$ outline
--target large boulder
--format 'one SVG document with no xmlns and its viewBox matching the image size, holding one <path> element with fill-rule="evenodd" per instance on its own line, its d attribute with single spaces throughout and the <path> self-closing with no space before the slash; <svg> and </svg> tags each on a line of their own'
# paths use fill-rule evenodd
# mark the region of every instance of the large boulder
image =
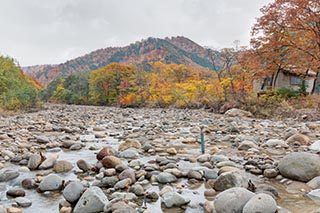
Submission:
<svg viewBox="0 0 320 213">
<path fill-rule="evenodd" d="M 310 180 L 315 177 L 320 175 L 320 158 L 318 155 L 304 152 L 296 152 L 294 153 L 290 153 L 280 160 L 278 168 L 282 176 L 295 180 L 306 182 Z"/>
<path fill-rule="evenodd" d="M 233 171 L 221 173 L 214 184 L 214 189 L 218 191 L 223 191 L 230 188 L 235 187 L 242 187 L 247 188 L 249 179 L 247 175 L 244 171 L 239 170 L 235 170 Z"/>
<path fill-rule="evenodd" d="M 102 190 L 98 187 L 94 186 L 87 189 L 80 198 L 75 207 L 73 212 L 76 213 L 90 213 L 103 212 L 104 208 L 104 206 L 108 204 L 109 202 L 108 198 L 106 196 Z"/>
<path fill-rule="evenodd" d="M 242 213 L 243 208 L 248 201 L 253 197 L 255 196 L 255 194 L 248 190 L 244 188 L 239 187 L 235 187 L 226 190 L 217 195 L 214 201 L 214 205 L 216 210 L 216 213 Z"/>
<path fill-rule="evenodd" d="M 273 197 L 267 194 L 263 193 L 259 193 L 251 198 L 245 205 L 243 209 L 243 213 L 255 213 L 259 212 L 268 213 L 275 213 L 277 209 L 277 204 Z"/>
</svg>

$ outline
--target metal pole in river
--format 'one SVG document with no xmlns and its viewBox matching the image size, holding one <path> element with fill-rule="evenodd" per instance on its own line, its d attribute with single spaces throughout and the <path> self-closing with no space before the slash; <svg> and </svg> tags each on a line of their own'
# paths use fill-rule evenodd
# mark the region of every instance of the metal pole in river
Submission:
<svg viewBox="0 0 320 213">
<path fill-rule="evenodd" d="M 203 127 L 200 127 L 200 135 L 201 149 L 202 154 L 206 153 L 205 152 L 204 138 Z"/>
</svg>

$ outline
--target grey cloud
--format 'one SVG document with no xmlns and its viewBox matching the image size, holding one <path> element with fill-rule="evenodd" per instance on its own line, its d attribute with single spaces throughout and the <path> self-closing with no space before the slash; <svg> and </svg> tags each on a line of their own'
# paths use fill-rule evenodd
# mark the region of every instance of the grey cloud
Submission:
<svg viewBox="0 0 320 213">
<path fill-rule="evenodd" d="M 243 45 L 248 45 L 250 29 L 256 17 L 260 16 L 259 8 L 272 0 L 30 0 L 26 1 L 16 0 L 1 0 L 0 13 L 0 54 L 10 55 L 18 60 L 21 65 L 27 65 L 49 63 L 60 63 L 64 61 L 84 54 L 99 48 L 110 46 L 123 46 L 150 36 L 155 37 L 161 37 L 181 35 L 188 37 L 199 44 L 219 47 L 230 46 L 234 40 L 239 39 Z"/>
</svg>

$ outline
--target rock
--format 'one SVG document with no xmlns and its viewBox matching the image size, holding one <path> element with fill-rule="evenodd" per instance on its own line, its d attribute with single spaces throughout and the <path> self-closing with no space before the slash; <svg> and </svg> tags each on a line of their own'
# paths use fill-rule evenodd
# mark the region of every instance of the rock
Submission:
<svg viewBox="0 0 320 213">
<path fill-rule="evenodd" d="M 39 186 L 38 185 L 34 179 L 30 178 L 28 178 L 24 179 L 21 183 L 22 187 L 26 189 L 35 189 Z"/>
<path fill-rule="evenodd" d="M 178 178 L 183 176 L 183 172 L 180 170 L 176 168 L 172 168 L 174 169 L 165 169 L 164 172 L 172 174 L 177 177 L 178 177 Z"/>
<path fill-rule="evenodd" d="M 214 184 L 214 189 L 218 191 L 223 191 L 230 188 L 235 187 L 242 187 L 247 188 L 248 186 L 248 182 L 249 180 L 246 173 L 244 171 L 238 170 L 240 171 L 232 171 L 223 173 L 219 176 Z"/>
<path fill-rule="evenodd" d="M 272 147 L 284 147 L 284 148 L 288 147 L 288 145 L 284 140 L 274 139 L 270 139 L 266 141 L 263 145 L 263 146 Z"/>
<path fill-rule="evenodd" d="M 109 168 L 111 169 L 107 169 L 104 171 L 104 175 L 106 176 L 110 176 L 108 177 L 116 175 L 117 173 L 115 169 L 113 168 Z"/>
<path fill-rule="evenodd" d="M 139 158 L 139 154 L 137 150 L 133 149 L 129 148 L 131 149 L 127 149 L 121 152 L 120 152 L 119 156 L 122 158 L 129 159 L 135 159 Z"/>
<path fill-rule="evenodd" d="M 13 179 L 17 178 L 19 176 L 19 172 L 18 171 L 14 171 L 9 169 L 7 170 L 0 170 L 0 182 L 6 182 Z"/>
<path fill-rule="evenodd" d="M 290 153 L 280 160 L 278 168 L 282 176 L 295 180 L 306 182 L 310 180 L 315 177 L 320 175 L 320 157 L 317 155 L 304 152 L 297 152 L 295 153 Z"/>
<path fill-rule="evenodd" d="M 275 169 L 265 169 L 263 172 L 264 177 L 270 178 L 274 178 L 278 175 L 278 171 Z"/>
<path fill-rule="evenodd" d="M 127 179 L 124 179 L 120 181 L 117 182 L 114 186 L 114 187 L 116 190 L 120 189 L 129 188 L 129 187 L 132 183 L 131 179 L 129 178 L 125 178 Z"/>
<path fill-rule="evenodd" d="M 243 143 L 242 141 L 238 147 L 239 150 L 246 150 L 246 151 L 250 149 L 251 148 L 259 149 L 257 148 L 259 148 L 258 145 L 257 145 L 252 141 L 243 141 Z"/>
<path fill-rule="evenodd" d="M 98 187 L 94 186 L 87 189 L 80 198 L 76 205 L 74 209 L 74 213 L 88 213 L 103 212 L 104 208 L 104 206 L 108 204 L 109 202 L 108 198 L 106 196 L 102 190 Z"/>
<path fill-rule="evenodd" d="M 7 209 L 7 213 L 22 213 L 23 212 L 22 209 L 13 207 L 11 207 Z"/>
<path fill-rule="evenodd" d="M 251 198 L 245 205 L 243 208 L 243 213 L 255 213 L 259 212 L 268 213 L 275 213 L 277 209 L 277 204 L 273 197 L 267 194 L 261 193 L 259 193 Z"/>
<path fill-rule="evenodd" d="M 208 169 L 204 171 L 204 176 L 206 180 L 215 179 L 218 177 L 218 171 L 215 169 Z"/>
<path fill-rule="evenodd" d="M 164 195 L 166 193 L 170 192 L 174 192 L 173 188 L 170 186 L 166 185 L 161 189 L 160 194 L 160 196 Z"/>
<path fill-rule="evenodd" d="M 123 151 L 127 149 L 132 148 L 141 149 L 141 145 L 139 141 L 134 139 L 127 139 L 126 141 L 121 143 L 118 148 L 119 151 Z"/>
<path fill-rule="evenodd" d="M 79 150 L 82 148 L 82 144 L 78 143 L 76 143 L 72 145 L 71 146 L 69 149 L 74 151 Z"/>
<path fill-rule="evenodd" d="M 37 136 L 35 137 L 36 141 L 36 142 L 41 143 L 49 143 L 50 141 L 50 139 L 48 137 L 44 136 Z"/>
<path fill-rule="evenodd" d="M 186 138 L 182 140 L 182 143 L 187 144 L 193 144 L 197 142 L 197 139 L 196 138 L 188 137 L 190 138 Z"/>
<path fill-rule="evenodd" d="M 67 207 L 63 206 L 60 210 L 59 213 L 72 213 L 72 208 L 71 207 Z"/>
<path fill-rule="evenodd" d="M 111 147 L 103 147 L 98 153 L 96 157 L 97 157 L 98 160 L 102 160 L 105 156 L 110 156 L 114 155 L 114 153 Z"/>
<path fill-rule="evenodd" d="M 63 192 L 63 196 L 68 202 L 73 203 L 79 199 L 84 188 L 82 184 L 78 181 L 72 181 L 64 188 Z"/>
<path fill-rule="evenodd" d="M 101 161 L 104 167 L 109 168 L 114 168 L 118 165 L 122 163 L 120 159 L 114 156 L 106 156 L 101 160 L 103 161 Z"/>
<path fill-rule="evenodd" d="M 63 182 L 62 178 L 55 174 L 51 174 L 45 177 L 44 177 L 39 186 L 39 190 L 42 192 L 47 191 L 53 191 L 60 190 L 62 188 Z"/>
<path fill-rule="evenodd" d="M 252 113 L 239 109 L 234 108 L 227 110 L 225 113 L 225 115 L 232 117 L 252 117 Z"/>
<path fill-rule="evenodd" d="M 145 194 L 144 188 L 139 184 L 134 184 L 136 185 L 132 185 L 130 188 L 130 192 L 131 192 L 138 196 L 141 196 Z"/>
<path fill-rule="evenodd" d="M 289 137 L 286 141 L 287 144 L 292 145 L 298 143 L 300 145 L 309 145 L 310 141 L 309 137 L 305 135 L 301 134 L 297 133 L 299 134 L 295 134 Z"/>
<path fill-rule="evenodd" d="M 109 197 L 113 200 L 116 199 L 127 200 L 125 201 L 136 200 L 137 198 L 137 196 L 136 195 L 132 193 L 120 192 L 115 192 Z"/>
<path fill-rule="evenodd" d="M 177 150 L 173 147 L 167 149 L 167 153 L 171 155 L 176 155 L 177 154 Z"/>
<path fill-rule="evenodd" d="M 112 187 L 119 181 L 118 177 L 114 176 L 110 176 L 112 177 L 104 177 L 101 181 L 102 185 L 108 187 Z"/>
<path fill-rule="evenodd" d="M 207 189 L 206 191 L 205 189 L 204 196 L 208 197 L 212 197 L 216 195 L 218 193 L 213 189 Z"/>
<path fill-rule="evenodd" d="M 316 202 L 319 203 L 320 199 L 320 189 L 316 189 L 311 191 L 307 194 L 307 196 Z"/>
<path fill-rule="evenodd" d="M 309 149 L 316 152 L 320 152 L 320 140 L 318 140 L 316 141 L 309 146 Z"/>
<path fill-rule="evenodd" d="M 81 159 L 77 161 L 77 164 L 78 168 L 85 172 L 89 171 L 90 169 L 91 171 L 92 166 L 90 166 L 90 164 L 84 160 Z"/>
<path fill-rule="evenodd" d="M 28 199 L 23 197 L 19 197 L 15 199 L 15 201 L 19 206 L 24 207 L 28 207 L 32 205 L 32 201 L 31 201 Z"/>
<path fill-rule="evenodd" d="M 202 174 L 198 171 L 190 170 L 187 175 L 188 179 L 192 179 L 201 180 L 203 179 Z"/>
<path fill-rule="evenodd" d="M 38 168 L 41 163 L 42 159 L 41 155 L 39 154 L 32 154 L 29 159 L 27 167 L 31 170 L 34 170 Z"/>
<path fill-rule="evenodd" d="M 129 205 L 124 201 L 119 201 L 115 203 L 110 203 L 110 204 L 105 206 L 104 211 L 104 212 L 121 213 L 136 213 L 138 212 L 134 210 L 134 208 Z M 110 205 L 111 204 L 113 205 Z"/>
<path fill-rule="evenodd" d="M 308 180 L 307 185 L 313 189 L 320 188 L 320 176 L 316 176 L 318 177 L 315 177 L 309 181 Z"/>
<path fill-rule="evenodd" d="M 52 155 L 50 156 L 44 161 L 40 164 L 39 169 L 44 169 L 42 170 L 48 169 L 53 167 L 58 157 L 58 155 Z"/>
<path fill-rule="evenodd" d="M 180 207 L 180 206 L 188 204 L 190 201 L 190 199 L 183 196 L 175 192 L 168 192 L 162 195 L 162 203 L 164 203 L 167 208 L 170 208 L 176 206 L 176 207 Z"/>
<path fill-rule="evenodd" d="M 119 179 L 122 180 L 128 178 L 130 178 L 132 183 L 135 183 L 136 181 L 135 175 L 135 171 L 133 169 L 129 168 L 126 169 L 119 174 Z"/>
<path fill-rule="evenodd" d="M 215 213 L 215 211 L 214 206 L 212 201 L 205 201 L 203 206 L 204 212 L 205 213 Z"/>
<path fill-rule="evenodd" d="M 15 198 L 16 197 L 24 197 L 25 195 L 25 191 L 21 189 L 11 189 L 6 192 L 7 195 Z"/>
<path fill-rule="evenodd" d="M 7 213 L 7 210 L 4 206 L 0 205 L 0 213 Z M 0 137 L 0 139 L 1 139 L 1 138 Z"/>
<path fill-rule="evenodd" d="M 158 174 L 157 177 L 157 181 L 160 183 L 166 184 L 167 183 L 171 183 L 177 181 L 177 178 L 173 175 L 169 173 L 163 172 L 162 172 Z"/>
<path fill-rule="evenodd" d="M 208 162 L 209 162 L 211 157 L 210 154 L 204 154 L 200 155 L 198 158 L 197 156 L 197 161 L 201 163 Z"/>
<path fill-rule="evenodd" d="M 239 187 L 236 187 L 225 190 L 217 195 L 214 201 L 214 205 L 216 210 L 216 213 L 242 213 L 243 208 L 248 201 L 253 197 L 255 196 L 255 194 L 248 190 L 244 188 Z"/>
<path fill-rule="evenodd" d="M 54 165 L 53 169 L 56 173 L 60 173 L 67 172 L 71 170 L 72 170 L 73 166 L 71 162 L 63 160 L 59 161 L 56 161 Z"/>
<path fill-rule="evenodd" d="M 274 187 L 270 185 L 266 184 L 260 184 L 256 186 L 256 188 L 255 192 L 258 193 L 266 193 L 272 195 L 274 197 L 278 197 L 279 195 L 279 191 Z"/>
<path fill-rule="evenodd" d="M 218 171 L 218 173 L 220 176 L 223 172 L 224 173 L 232 171 L 236 171 L 241 170 L 239 168 L 232 166 L 225 166 L 221 167 Z"/>
<path fill-rule="evenodd" d="M 1 156 L 4 157 L 9 157 L 7 158 L 11 159 L 15 157 L 15 154 L 9 150 L 2 150 L 1 152 Z"/>
</svg>

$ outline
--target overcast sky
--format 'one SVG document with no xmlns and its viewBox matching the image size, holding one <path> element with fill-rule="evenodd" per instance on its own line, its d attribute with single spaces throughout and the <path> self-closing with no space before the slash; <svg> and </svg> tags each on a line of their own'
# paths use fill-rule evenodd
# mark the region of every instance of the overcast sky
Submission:
<svg viewBox="0 0 320 213">
<path fill-rule="evenodd" d="M 7 55 L 17 59 L 21 66 L 41 64 L 61 63 L 69 59 L 86 54 L 97 49 L 112 46 L 124 46 L 147 37 L 157 37 L 161 38 L 182 35 L 200 44 L 217 48 L 231 46 L 234 40 L 240 40 L 240 45 L 249 45 L 250 31 L 255 19 L 261 15 L 259 9 L 273 0 L 0 0 L 0 54 Z"/>
</svg>

